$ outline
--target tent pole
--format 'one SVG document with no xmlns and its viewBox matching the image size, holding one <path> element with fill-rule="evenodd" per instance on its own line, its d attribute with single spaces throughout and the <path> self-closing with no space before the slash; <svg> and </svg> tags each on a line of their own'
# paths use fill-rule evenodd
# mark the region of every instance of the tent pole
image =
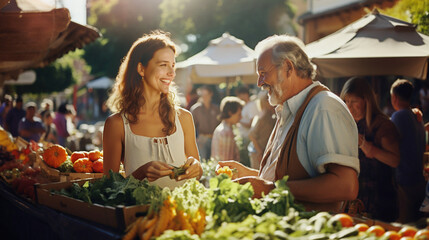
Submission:
<svg viewBox="0 0 429 240">
<path fill-rule="evenodd" d="M 229 96 L 230 94 L 229 81 L 229 77 L 226 77 L 226 96 Z"/>
</svg>

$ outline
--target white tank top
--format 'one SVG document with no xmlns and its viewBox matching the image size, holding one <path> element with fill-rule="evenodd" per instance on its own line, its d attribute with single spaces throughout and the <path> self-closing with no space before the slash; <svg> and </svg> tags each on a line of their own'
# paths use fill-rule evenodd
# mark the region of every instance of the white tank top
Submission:
<svg viewBox="0 0 429 240">
<path fill-rule="evenodd" d="M 178 115 L 176 114 L 175 121 L 176 131 L 171 135 L 164 137 L 148 137 L 134 134 L 131 130 L 130 125 L 126 118 L 122 115 L 123 123 L 124 121 L 125 140 L 124 163 L 126 177 L 130 175 L 137 169 L 143 165 L 151 161 L 162 161 L 174 166 L 181 167 L 187 160 L 185 153 L 184 140 L 184 135 Z M 186 180 L 178 181 L 169 178 L 169 175 L 156 180 L 150 183 L 163 187 L 161 188 L 168 187 L 172 189 L 183 184 Z"/>
</svg>

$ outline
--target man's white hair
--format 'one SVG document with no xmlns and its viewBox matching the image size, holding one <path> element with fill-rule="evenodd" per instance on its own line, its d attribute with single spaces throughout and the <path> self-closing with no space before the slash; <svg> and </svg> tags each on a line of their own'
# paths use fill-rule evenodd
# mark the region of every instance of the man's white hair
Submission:
<svg viewBox="0 0 429 240">
<path fill-rule="evenodd" d="M 293 36 L 283 35 L 273 35 L 263 40 L 256 45 L 255 50 L 257 57 L 268 50 L 272 50 L 272 63 L 278 67 L 281 66 L 286 59 L 290 60 L 294 66 L 296 70 L 298 76 L 302 78 L 307 78 L 314 79 L 316 72 L 307 55 L 304 50 L 305 46 L 303 42 L 298 38 Z"/>
</svg>

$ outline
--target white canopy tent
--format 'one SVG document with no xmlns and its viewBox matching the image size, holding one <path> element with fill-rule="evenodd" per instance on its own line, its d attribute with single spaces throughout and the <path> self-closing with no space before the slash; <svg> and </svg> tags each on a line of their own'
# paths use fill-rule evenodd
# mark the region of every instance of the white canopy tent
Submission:
<svg viewBox="0 0 429 240">
<path fill-rule="evenodd" d="M 111 87 L 113 83 L 113 80 L 107 77 L 101 77 L 97 79 L 91 81 L 86 84 L 87 88 L 98 89 L 107 89 Z"/>
<path fill-rule="evenodd" d="M 224 33 L 221 37 L 211 40 L 207 48 L 184 61 L 177 63 L 177 77 L 179 83 L 189 78 L 192 83 L 209 84 L 216 84 L 233 82 L 239 79 L 245 83 L 250 84 L 255 84 L 257 80 L 254 51 L 244 44 L 243 40 L 238 39 L 228 33 Z"/>
</svg>

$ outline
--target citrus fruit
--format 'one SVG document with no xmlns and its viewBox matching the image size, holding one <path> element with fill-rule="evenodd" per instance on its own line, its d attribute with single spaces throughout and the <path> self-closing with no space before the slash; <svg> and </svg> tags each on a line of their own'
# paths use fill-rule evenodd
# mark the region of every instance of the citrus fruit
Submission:
<svg viewBox="0 0 429 240">
<path fill-rule="evenodd" d="M 429 229 L 422 229 L 418 231 L 417 231 L 415 235 L 414 234 L 414 239 L 419 240 L 425 239 L 429 239 Z"/>
<path fill-rule="evenodd" d="M 398 233 L 402 235 L 400 236 L 407 237 L 414 237 L 418 230 L 417 228 L 410 226 L 406 226 L 402 227 Z"/>
<path fill-rule="evenodd" d="M 363 223 L 359 223 L 354 226 L 359 232 L 364 232 L 368 230 L 369 226 L 367 224 Z"/>
<path fill-rule="evenodd" d="M 333 216 L 333 219 L 337 220 L 341 223 L 343 227 L 352 227 L 353 225 L 353 220 L 351 216 L 347 214 L 343 213 L 340 213 Z"/>
<path fill-rule="evenodd" d="M 383 239 L 392 240 L 400 240 L 401 236 L 398 232 L 394 231 L 388 231 L 383 234 Z"/>
<path fill-rule="evenodd" d="M 385 233 L 385 232 L 384 228 L 378 225 L 373 225 L 375 226 L 371 226 L 367 231 L 369 233 L 373 233 L 375 236 L 380 237 Z"/>
</svg>

